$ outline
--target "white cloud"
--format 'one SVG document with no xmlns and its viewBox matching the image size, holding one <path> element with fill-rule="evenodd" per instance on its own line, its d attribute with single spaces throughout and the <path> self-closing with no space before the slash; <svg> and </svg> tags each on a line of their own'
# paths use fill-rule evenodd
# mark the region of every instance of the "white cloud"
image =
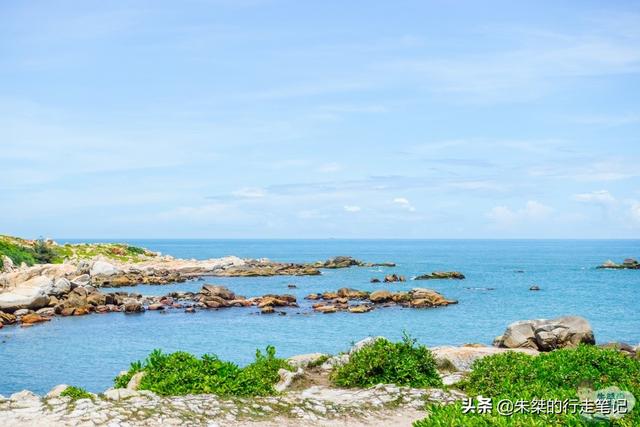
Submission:
<svg viewBox="0 0 640 427">
<path fill-rule="evenodd" d="M 360 206 L 350 205 L 346 205 L 345 204 L 344 209 L 347 212 L 354 213 L 362 211 Z"/>
<path fill-rule="evenodd" d="M 232 192 L 232 195 L 239 198 L 247 198 L 252 199 L 265 197 L 267 193 L 264 189 L 255 187 L 246 187 L 239 190 Z"/>
<path fill-rule="evenodd" d="M 610 194 L 607 190 L 600 190 L 587 193 L 576 194 L 572 196 L 572 200 L 580 202 L 590 203 L 607 204 L 611 204 L 616 202 L 616 198 Z"/>
<path fill-rule="evenodd" d="M 413 212 L 416 210 L 414 206 L 413 207 L 409 200 L 403 197 L 398 197 L 393 199 L 393 203 L 411 212 Z"/>
<path fill-rule="evenodd" d="M 548 218 L 554 210 L 554 209 L 535 200 L 531 200 L 526 202 L 525 206 L 519 210 L 514 210 L 506 206 L 497 206 L 491 209 L 486 215 L 490 220 L 498 224 L 508 226 L 519 222 L 538 221 Z"/>
</svg>

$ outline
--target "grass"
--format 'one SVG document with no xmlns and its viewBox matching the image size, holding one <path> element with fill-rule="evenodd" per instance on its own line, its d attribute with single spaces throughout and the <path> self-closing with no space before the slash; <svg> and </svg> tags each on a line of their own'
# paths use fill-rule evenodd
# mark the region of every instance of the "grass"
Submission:
<svg viewBox="0 0 640 427">
<path fill-rule="evenodd" d="M 88 392 L 83 388 L 72 386 L 68 386 L 59 396 L 66 397 L 70 397 L 74 401 L 81 399 L 88 398 L 93 398 L 93 395 Z"/>
<path fill-rule="evenodd" d="M 530 401 L 535 398 L 547 400 L 556 399 L 578 399 L 578 389 L 600 390 L 610 386 L 616 386 L 633 394 L 636 398 L 640 397 L 640 362 L 615 350 L 582 345 L 575 349 L 561 349 L 535 357 L 520 353 L 512 352 L 486 357 L 475 362 L 467 379 L 458 385 L 469 396 L 480 396 L 491 397 L 495 405 L 501 399 Z M 428 419 L 414 423 L 415 427 L 460 425 L 467 426 L 508 426 L 587 425 L 587 420 L 579 415 L 566 414 L 556 415 L 545 415 L 519 414 L 507 417 L 496 414 L 462 414 L 461 403 L 445 406 L 433 405 L 428 408 L 432 414 Z M 632 412 L 623 418 L 603 425 L 630 426 L 640 425 L 640 411 L 637 404 Z"/>
<path fill-rule="evenodd" d="M 378 384 L 394 384 L 398 386 L 423 387 L 441 386 L 442 382 L 436 368 L 436 363 L 431 352 L 425 347 L 421 345 L 416 345 L 416 341 L 405 334 L 401 342 L 394 343 L 386 340 L 380 339 L 352 354 L 348 363 L 335 369 L 331 375 L 331 380 L 335 385 L 343 387 L 368 387 Z"/>
<path fill-rule="evenodd" d="M 58 245 L 42 239 L 36 240 L 28 240 L 10 236 L 0 236 L 0 270 L 3 266 L 2 255 L 5 255 L 11 259 L 14 265 L 18 266 L 23 262 L 28 265 L 51 263 L 61 263 L 68 259 L 89 259 L 100 256 L 113 260 L 123 262 L 140 262 L 156 256 L 155 253 L 139 247 L 115 243 L 83 244 L 72 244 Z"/>
<path fill-rule="evenodd" d="M 154 350 L 144 362 L 134 362 L 128 372 L 114 380 L 116 387 L 120 388 L 125 387 L 134 374 L 141 371 L 146 372 L 140 383 L 139 390 L 149 390 L 159 395 L 170 396 L 193 394 L 216 394 L 222 396 L 266 396 L 276 394 L 274 386 L 279 380 L 279 369 L 291 369 L 286 360 L 275 357 L 275 348 L 269 345 L 264 353 L 258 350 L 254 362 L 244 367 L 240 367 L 232 362 L 223 361 L 214 355 L 205 355 L 200 358 L 185 352 L 177 352 L 166 355 L 159 350 Z"/>
</svg>

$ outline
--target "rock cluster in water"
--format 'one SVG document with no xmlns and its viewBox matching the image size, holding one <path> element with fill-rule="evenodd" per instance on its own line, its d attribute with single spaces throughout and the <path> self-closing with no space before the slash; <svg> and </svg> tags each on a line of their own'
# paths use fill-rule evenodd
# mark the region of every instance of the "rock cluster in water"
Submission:
<svg viewBox="0 0 640 427">
<path fill-rule="evenodd" d="M 453 279 L 460 280 L 465 279 L 465 275 L 459 272 L 455 271 L 451 271 L 449 272 L 433 272 L 430 274 L 426 274 L 420 275 L 414 278 L 414 280 L 426 280 L 447 279 Z"/>
<path fill-rule="evenodd" d="M 596 268 L 603 269 L 625 269 L 640 270 L 640 263 L 635 259 L 631 258 L 627 258 L 620 264 L 616 263 L 611 260 L 608 260 L 601 265 Z"/>
<path fill-rule="evenodd" d="M 397 305 L 404 307 L 415 308 L 428 308 L 444 306 L 457 303 L 457 301 L 447 299 L 440 294 L 433 290 L 420 288 L 415 288 L 407 292 L 392 292 L 385 290 L 379 290 L 370 292 L 347 288 L 342 288 L 335 292 L 327 292 L 308 295 L 305 299 L 319 301 L 311 306 L 315 311 L 323 313 L 334 313 L 340 311 L 347 311 L 353 313 L 364 313 L 381 306 L 387 307 Z"/>
</svg>

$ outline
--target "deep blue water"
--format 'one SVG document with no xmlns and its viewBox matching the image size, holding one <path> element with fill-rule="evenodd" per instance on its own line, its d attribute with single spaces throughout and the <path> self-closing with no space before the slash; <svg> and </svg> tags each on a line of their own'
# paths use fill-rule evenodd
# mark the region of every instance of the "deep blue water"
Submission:
<svg viewBox="0 0 640 427">
<path fill-rule="evenodd" d="M 301 302 L 301 309 L 288 309 L 288 316 L 260 316 L 255 309 L 241 308 L 185 314 L 181 310 L 127 315 L 119 313 L 71 318 L 55 318 L 49 323 L 28 328 L 6 327 L 0 330 L 0 393 L 4 395 L 27 388 L 39 393 L 45 393 L 56 384 L 65 383 L 84 387 L 92 391 L 102 391 L 110 386 L 115 375 L 132 361 L 143 358 L 156 347 L 167 351 L 184 350 L 199 354 L 212 353 L 241 364 L 251 362 L 256 349 L 273 343 L 281 356 L 319 351 L 333 353 L 346 349 L 352 342 L 369 335 L 382 335 L 400 339 L 403 329 L 428 346 L 477 342 L 490 344 L 495 336 L 501 334 L 509 323 L 517 320 L 581 314 L 591 322 L 598 342 L 621 341 L 637 344 L 640 340 L 640 271 L 606 271 L 593 268 L 607 259 L 619 260 L 640 255 L 640 240 L 590 241 L 512 240 L 230 240 L 130 240 L 127 242 L 178 257 L 200 259 L 230 255 L 287 261 L 306 262 L 321 260 L 337 255 L 350 255 L 369 262 L 394 261 L 396 268 L 356 268 L 324 271 L 323 275 L 314 277 L 216 278 L 164 286 L 140 286 L 130 289 L 143 294 L 164 294 L 173 290 L 197 290 L 205 283 L 221 283 L 245 297 L 271 293 L 294 293 Z M 366 314 L 337 313 L 328 315 L 308 313 L 308 303 L 301 298 L 310 293 L 346 287 L 370 290 L 385 288 L 407 290 L 416 286 L 433 288 L 448 297 L 458 299 L 460 304 L 444 308 L 419 310 L 393 308 L 379 309 Z M 396 284 L 370 284 L 369 279 L 393 272 L 409 277 L 436 270 L 459 270 L 468 277 L 462 281 L 427 281 Z M 528 291 L 533 283 L 543 288 L 540 292 Z M 298 289 L 287 289 L 289 283 L 297 284 Z M 491 291 L 472 289 L 488 287 L 496 289 Z"/>
</svg>

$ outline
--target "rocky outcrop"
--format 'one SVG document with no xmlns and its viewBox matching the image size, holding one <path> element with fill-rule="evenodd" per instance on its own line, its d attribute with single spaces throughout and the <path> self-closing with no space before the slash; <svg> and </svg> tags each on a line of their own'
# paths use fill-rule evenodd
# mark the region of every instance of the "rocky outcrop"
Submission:
<svg viewBox="0 0 640 427">
<path fill-rule="evenodd" d="M 515 351 L 520 352 L 534 356 L 540 353 L 536 350 L 527 348 L 521 348 L 511 349 L 483 346 L 464 346 L 460 347 L 452 346 L 441 346 L 430 349 L 436 361 L 439 370 L 454 372 L 467 372 L 471 370 L 471 366 L 475 361 L 485 357 L 510 351 Z"/>
<path fill-rule="evenodd" d="M 457 271 L 441 272 L 437 272 L 437 271 L 430 274 L 426 274 L 420 275 L 414 278 L 414 280 L 427 280 L 448 279 L 453 279 L 460 280 L 465 279 L 465 275 Z"/>
<path fill-rule="evenodd" d="M 392 306 L 397 305 L 410 308 L 427 308 L 444 306 L 458 303 L 454 300 L 448 300 L 440 294 L 433 290 L 420 288 L 415 288 L 408 292 L 393 292 L 386 290 L 378 290 L 370 293 L 353 289 L 343 288 L 336 292 L 329 292 L 313 294 L 306 297 L 306 299 L 320 301 L 312 305 L 314 311 L 322 313 L 334 313 L 340 311 L 347 311 L 353 313 L 365 313 L 372 310 L 376 307 Z M 351 304 L 354 300 L 357 304 Z"/>
<path fill-rule="evenodd" d="M 596 268 L 603 269 L 625 269 L 640 270 L 640 264 L 637 260 L 632 258 L 629 258 L 624 260 L 621 264 L 616 263 L 610 260 L 606 261 L 601 265 Z"/>
<path fill-rule="evenodd" d="M 383 282 L 385 283 L 404 282 L 406 281 L 405 277 L 400 275 L 394 274 L 389 275 L 385 276 Z"/>
<path fill-rule="evenodd" d="M 588 321 L 582 317 L 574 316 L 567 316 L 555 319 L 547 320 L 543 319 L 537 320 L 528 320 L 516 322 L 509 325 L 503 335 L 495 339 L 494 345 L 507 348 L 528 348 L 541 351 L 550 351 L 559 348 L 574 347 L 581 343 L 588 344 L 595 344 L 594 334 Z"/>
<path fill-rule="evenodd" d="M 47 306 L 49 299 L 46 290 L 53 285 L 51 279 L 45 276 L 36 276 L 22 283 L 22 286 L 5 293 L 0 293 L 0 310 L 10 313 L 20 309 L 26 309 L 35 310 Z"/>
</svg>

